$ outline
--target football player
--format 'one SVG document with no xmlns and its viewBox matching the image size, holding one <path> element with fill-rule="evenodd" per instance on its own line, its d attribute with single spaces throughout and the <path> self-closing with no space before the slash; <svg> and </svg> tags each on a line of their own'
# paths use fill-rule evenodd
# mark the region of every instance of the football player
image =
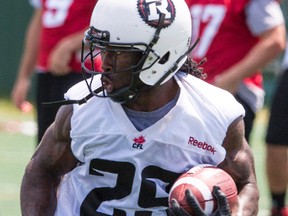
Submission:
<svg viewBox="0 0 288 216">
<path fill-rule="evenodd" d="M 63 94 L 73 85 L 82 80 L 81 69 L 81 40 L 85 31 L 89 25 L 89 22 L 93 8 L 97 0 L 67 0 L 63 1 L 55 0 L 30 0 L 31 5 L 34 7 L 34 12 L 27 30 L 25 41 L 25 48 L 23 52 L 17 76 L 11 95 L 12 101 L 20 110 L 25 111 L 31 110 L 31 104 L 27 101 L 27 96 L 30 88 L 32 76 L 36 71 L 36 101 L 38 134 L 37 139 L 39 143 L 45 131 L 54 120 L 59 106 L 44 107 L 42 103 L 45 102 L 55 101 L 63 99 Z"/>
<path fill-rule="evenodd" d="M 179 176 L 198 164 L 211 164 L 227 171 L 233 178 L 237 185 L 239 203 L 230 209 L 232 214 L 245 215 L 257 215 L 259 194 L 256 181 L 252 152 L 244 137 L 244 129 L 243 118 L 245 113 L 243 108 L 230 93 L 214 86 L 180 69 L 184 63 L 189 71 L 197 70 L 187 57 L 193 48 L 191 44 L 191 19 L 189 10 L 184 0 L 141 1 L 133 0 L 99 0 L 92 14 L 90 28 L 86 31 L 83 43 L 83 50 L 88 46 L 89 54 L 82 53 L 82 64 L 83 72 L 92 75 L 74 86 L 66 93 L 64 104 L 60 109 L 53 124 L 49 127 L 27 167 L 23 178 L 21 190 L 21 207 L 23 215 L 130 215 L 182 215 L 181 210 L 176 201 L 172 207 L 168 208 L 168 196 L 170 188 Z M 231 213 L 221 192 L 216 188 L 215 195 L 221 204 L 216 214 Z M 102 72 L 97 71 L 93 66 L 93 59 L 100 55 L 102 60 Z M 188 197 L 193 208 L 202 211 L 187 190 Z M 92 61 L 92 67 L 86 67 L 88 59 Z M 199 69 L 196 74 L 201 74 Z"/>
<path fill-rule="evenodd" d="M 206 58 L 205 67 L 205 73 L 208 75 L 206 81 L 231 92 L 244 107 L 246 113 L 244 118 L 245 128 L 245 137 L 249 141 L 250 135 L 255 117 L 255 113 L 262 107 L 264 100 L 263 80 L 261 70 L 270 62 L 283 52 L 285 45 L 285 28 L 283 16 L 279 3 L 275 0 L 230 0 L 226 1 L 220 0 L 214 0 L 212 4 L 210 0 L 185 0 L 191 11 L 193 36 L 194 40 L 200 37 L 200 42 L 191 55 L 196 62 Z"/>
</svg>

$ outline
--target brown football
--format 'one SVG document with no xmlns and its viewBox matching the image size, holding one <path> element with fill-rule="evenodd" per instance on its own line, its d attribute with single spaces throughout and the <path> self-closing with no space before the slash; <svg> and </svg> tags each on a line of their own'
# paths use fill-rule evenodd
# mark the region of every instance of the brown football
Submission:
<svg viewBox="0 0 288 216">
<path fill-rule="evenodd" d="M 226 196 L 231 208 L 237 201 L 237 188 L 233 179 L 228 173 L 221 169 L 211 165 L 200 165 L 195 167 L 194 167 L 187 172 L 183 174 L 176 180 L 171 189 L 169 193 L 169 207 L 172 198 L 174 198 L 178 201 L 179 205 L 192 215 L 193 215 L 193 209 L 189 207 L 185 197 L 185 190 L 190 189 L 195 197 L 196 197 L 199 203 L 206 214 L 210 214 L 214 212 L 217 208 L 217 203 L 215 199 L 212 194 L 213 186 L 217 185 Z"/>
</svg>

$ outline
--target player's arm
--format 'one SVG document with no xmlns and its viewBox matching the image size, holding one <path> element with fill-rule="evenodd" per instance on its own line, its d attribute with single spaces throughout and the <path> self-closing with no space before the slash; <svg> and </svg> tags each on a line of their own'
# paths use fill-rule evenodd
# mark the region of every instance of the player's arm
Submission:
<svg viewBox="0 0 288 216">
<path fill-rule="evenodd" d="M 228 129 L 226 137 L 224 140 L 223 146 L 226 150 L 227 153 L 225 159 L 219 166 L 221 168 L 227 171 L 233 178 L 237 186 L 238 194 L 239 206 L 232 209 L 232 215 L 236 215 L 247 216 L 257 215 L 258 209 L 259 192 L 258 189 L 256 179 L 253 154 L 250 147 L 244 137 L 244 123 L 241 117 L 232 123 Z"/>
<path fill-rule="evenodd" d="M 258 211 L 258 207 L 259 193 L 256 181 L 253 156 L 251 150 L 244 137 L 244 125 L 242 117 L 237 119 L 229 126 L 226 137 L 223 142 L 223 146 L 226 150 L 226 156 L 224 161 L 219 166 L 231 175 L 236 183 L 238 191 L 238 205 L 229 206 L 225 195 L 220 188 L 216 187 L 213 188 L 213 196 L 217 199 L 218 207 L 214 215 L 230 216 L 230 210 L 234 216 L 256 216 Z M 187 201 L 197 215 L 202 216 L 206 216 L 198 202 L 191 192 L 187 190 L 185 193 Z M 176 216 L 187 216 L 189 215 L 184 209 L 180 207 L 177 201 L 173 200 L 171 203 L 172 207 L 168 211 L 169 215 Z"/>
<path fill-rule="evenodd" d="M 70 72 L 71 72 L 70 63 L 71 59 L 73 55 L 74 54 L 81 50 L 83 35 L 84 37 L 84 32 L 88 29 L 88 25 L 87 28 L 77 32 L 75 32 L 61 39 L 55 46 L 49 55 L 48 66 L 49 71 L 54 74 L 57 75 L 64 75 Z"/>
<path fill-rule="evenodd" d="M 31 79 L 32 74 L 33 74 L 37 59 L 38 51 L 39 38 L 41 26 L 41 17 L 42 9 L 34 9 L 33 15 L 27 28 L 24 45 L 24 49 L 22 55 L 19 67 L 17 74 L 17 78 L 11 93 L 11 97 L 14 104 L 21 110 L 25 108 L 24 106 L 27 102 L 25 101 L 30 87 Z"/>
<path fill-rule="evenodd" d="M 214 84 L 219 87 L 229 91 L 232 93 L 236 92 L 241 82 L 244 78 L 252 76 L 255 72 L 263 68 L 269 63 L 283 52 L 285 48 L 286 44 L 286 32 L 284 23 L 278 25 L 259 34 L 259 41 L 239 62 L 233 65 L 225 71 L 216 77 L 215 76 Z"/>
<path fill-rule="evenodd" d="M 22 182 L 20 195 L 22 216 L 53 215 L 56 208 L 57 201 L 56 197 L 57 189 L 61 179 L 61 176 L 73 169 L 78 162 L 71 152 L 70 143 L 71 145 L 70 132 L 70 121 L 72 113 L 72 106 L 62 106 L 58 112 L 55 121 L 47 130 L 41 142 L 26 168 Z"/>
</svg>

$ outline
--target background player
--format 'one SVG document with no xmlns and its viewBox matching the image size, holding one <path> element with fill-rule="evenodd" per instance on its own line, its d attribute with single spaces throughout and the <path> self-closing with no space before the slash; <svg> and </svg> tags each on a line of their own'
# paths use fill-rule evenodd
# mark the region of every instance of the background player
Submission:
<svg viewBox="0 0 288 216">
<path fill-rule="evenodd" d="M 288 125 L 288 103 L 287 99 L 288 95 L 288 50 L 286 45 L 286 51 L 283 62 L 283 71 L 279 78 L 273 100 L 271 106 L 270 116 L 266 138 L 267 147 L 266 154 L 266 166 L 269 186 L 269 190 L 271 197 L 272 203 L 271 216 L 288 216 L 288 209 L 285 205 L 286 192 L 287 188 L 288 178 L 288 157 L 287 153 L 288 139 L 288 135 L 287 131 Z"/>
<path fill-rule="evenodd" d="M 256 111 L 262 107 L 264 100 L 264 91 L 262 87 L 262 75 L 260 70 L 280 54 L 281 54 L 285 47 L 285 27 L 282 12 L 278 2 L 274 0 L 229 0 L 231 1 L 215 0 L 212 5 L 211 0 L 186 0 L 190 10 L 193 22 L 193 36 L 194 40 L 200 37 L 200 42 L 192 54 L 193 59 L 198 62 L 206 57 L 207 60 L 204 65 L 205 71 L 207 75 L 206 81 L 231 92 L 244 107 L 246 112 L 244 120 L 245 124 L 245 136 L 248 141 L 251 132 Z"/>
<path fill-rule="evenodd" d="M 38 136 L 38 143 L 39 143 L 45 131 L 54 120 L 59 106 L 45 107 L 41 103 L 64 99 L 63 94 L 74 84 L 82 80 L 80 59 L 81 43 L 85 29 L 89 26 L 89 22 L 92 10 L 97 0 L 66 0 L 62 1 L 56 0 L 31 0 L 30 2 L 35 9 L 29 25 L 27 31 L 24 48 L 17 76 L 11 95 L 13 103 L 20 109 L 24 111 L 30 111 L 32 105 L 26 100 L 31 84 L 31 79 L 36 66 L 36 98 L 37 114 Z"/>
</svg>

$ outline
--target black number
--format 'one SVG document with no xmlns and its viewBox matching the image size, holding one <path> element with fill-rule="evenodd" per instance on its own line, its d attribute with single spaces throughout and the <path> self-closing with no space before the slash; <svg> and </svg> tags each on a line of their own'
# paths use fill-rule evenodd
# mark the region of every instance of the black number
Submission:
<svg viewBox="0 0 288 216">
<path fill-rule="evenodd" d="M 172 183 L 175 182 L 176 178 L 180 175 L 178 173 L 174 173 L 170 171 L 154 166 L 149 166 L 145 168 L 144 168 L 142 172 L 142 180 L 140 194 L 138 203 L 140 207 L 147 208 L 159 206 L 167 206 L 168 202 L 167 201 L 167 197 L 165 198 L 156 198 L 156 185 L 154 181 L 148 179 L 156 179 L 161 180 L 169 185 L 166 187 L 166 191 L 168 194 L 172 186 L 171 182 Z"/>
<path fill-rule="evenodd" d="M 135 167 L 131 163 L 110 161 L 106 160 L 95 159 L 90 162 L 89 173 L 92 175 L 96 175 L 100 176 L 104 175 L 96 171 L 102 171 L 118 174 L 116 185 L 114 188 L 106 187 L 93 189 L 86 197 L 81 206 L 80 211 L 81 216 L 87 215 L 91 216 L 96 215 L 95 213 L 103 201 L 107 201 L 117 199 L 121 199 L 127 196 L 131 193 L 133 180 L 135 172 Z"/>
<path fill-rule="evenodd" d="M 97 159 L 95 159 L 90 162 L 89 172 L 91 175 L 102 176 L 104 175 L 99 171 L 102 171 L 117 174 L 117 179 L 115 188 L 106 187 L 98 188 L 93 189 L 86 197 L 83 202 L 80 208 L 80 216 L 104 216 L 107 214 L 99 213 L 95 212 L 100 206 L 102 202 L 107 201 L 121 199 L 127 196 L 131 193 L 135 172 L 135 167 L 133 164 L 126 162 L 119 162 Z M 168 193 L 173 183 L 180 174 L 176 173 L 154 166 L 149 166 L 144 168 L 142 172 L 142 180 L 140 188 L 140 192 L 139 196 L 138 205 L 143 208 L 148 208 L 160 206 L 167 206 L 168 204 L 167 197 L 163 198 L 156 198 L 156 183 L 150 179 L 160 180 L 167 185 L 165 189 L 167 193 Z M 135 212 L 135 216 L 151 216 L 153 212 L 149 211 L 139 211 Z M 126 216 L 126 212 L 122 210 L 118 209 L 114 209 L 113 215 L 122 216 Z"/>
</svg>

